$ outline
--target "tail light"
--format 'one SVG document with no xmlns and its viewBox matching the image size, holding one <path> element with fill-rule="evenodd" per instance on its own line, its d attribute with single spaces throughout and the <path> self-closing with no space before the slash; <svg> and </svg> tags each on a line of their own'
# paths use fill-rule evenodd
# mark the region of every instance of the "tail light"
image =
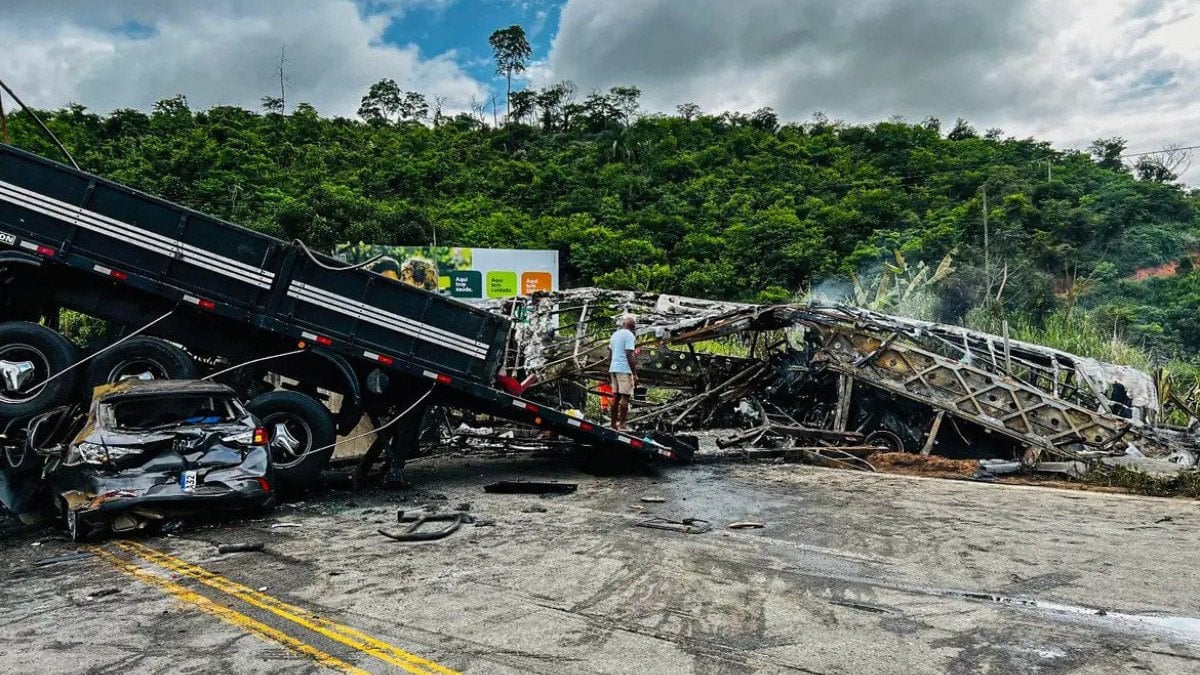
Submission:
<svg viewBox="0 0 1200 675">
<path fill-rule="evenodd" d="M 258 427 L 254 429 L 252 437 L 252 444 L 257 446 L 260 445 L 265 445 L 269 442 L 267 431 L 265 427 Z"/>
<path fill-rule="evenodd" d="M 271 490 L 269 482 L 265 478 L 259 477 L 255 479 L 263 492 L 270 492 Z"/>
</svg>

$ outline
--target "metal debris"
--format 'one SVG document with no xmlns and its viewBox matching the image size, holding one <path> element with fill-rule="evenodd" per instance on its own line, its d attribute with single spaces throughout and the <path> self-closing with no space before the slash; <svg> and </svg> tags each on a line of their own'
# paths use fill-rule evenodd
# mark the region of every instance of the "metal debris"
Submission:
<svg viewBox="0 0 1200 675">
<path fill-rule="evenodd" d="M 680 521 L 675 521 L 660 517 L 634 523 L 635 527 L 666 530 L 688 534 L 702 534 L 711 531 L 712 526 L 709 521 L 696 518 L 686 518 Z"/>
<path fill-rule="evenodd" d="M 767 306 L 714 302 L 674 296 L 588 288 L 510 299 L 493 308 L 516 318 L 503 371 L 527 389 L 525 396 L 583 409 L 592 395 L 604 402 L 603 382 L 607 361 L 607 339 L 616 316 L 629 312 L 639 316 L 640 381 L 651 393 L 633 402 L 629 421 L 640 429 L 666 431 L 728 429 L 717 441 L 717 447 L 783 451 L 777 456 L 872 470 L 862 451 L 869 448 L 961 459 L 999 459 L 1031 468 L 1044 460 L 1087 464 L 1114 457 L 1168 458 L 1180 466 L 1194 466 L 1200 446 L 1191 430 L 1168 426 L 1154 378 L 1141 371 L 960 327 L 919 321 L 851 307 L 804 304 Z"/>
</svg>

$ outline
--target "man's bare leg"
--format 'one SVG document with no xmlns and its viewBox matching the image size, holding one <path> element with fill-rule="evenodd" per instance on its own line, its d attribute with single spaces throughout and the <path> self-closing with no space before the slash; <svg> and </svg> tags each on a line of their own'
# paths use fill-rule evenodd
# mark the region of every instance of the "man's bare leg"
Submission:
<svg viewBox="0 0 1200 675">
<path fill-rule="evenodd" d="M 620 415 L 619 411 L 620 407 L 621 396 L 614 393 L 610 404 L 611 426 L 614 430 L 619 429 L 620 419 Z"/>
<path fill-rule="evenodd" d="M 620 416 L 619 429 L 623 430 L 627 428 L 627 423 L 629 404 L 631 396 L 627 394 L 620 397 Z"/>
</svg>

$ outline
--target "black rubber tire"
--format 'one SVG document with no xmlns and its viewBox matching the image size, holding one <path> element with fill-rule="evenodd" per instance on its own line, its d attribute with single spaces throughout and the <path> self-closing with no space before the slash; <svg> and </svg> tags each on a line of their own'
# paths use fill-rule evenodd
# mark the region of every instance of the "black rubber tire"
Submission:
<svg viewBox="0 0 1200 675">
<path fill-rule="evenodd" d="M 303 393 L 291 391 L 272 391 L 256 397 L 247 404 L 247 409 L 256 416 L 261 424 L 267 428 L 268 437 L 275 443 L 277 424 L 285 424 L 292 436 L 301 442 L 295 453 L 298 457 L 272 445 L 271 456 L 274 467 L 275 483 L 278 489 L 285 492 L 301 491 L 316 486 L 321 473 L 334 453 L 333 446 L 318 452 L 310 452 L 315 448 L 330 446 L 336 439 L 336 429 L 332 414 L 317 400 Z"/>
<path fill-rule="evenodd" d="M 34 374 L 28 385 L 33 386 L 62 371 L 77 361 L 78 353 L 75 347 L 59 333 L 40 325 L 28 322 L 9 322 L 0 325 L 0 359 L 9 358 L 36 361 Z M 39 414 L 63 403 L 72 395 L 78 380 L 78 370 L 71 370 L 54 379 L 31 396 L 25 397 L 0 390 L 0 420 Z"/>
<path fill-rule="evenodd" d="M 158 379 L 195 379 L 197 375 L 196 365 L 188 354 L 174 345 L 159 338 L 140 336 L 136 336 L 95 357 L 92 363 L 87 380 L 91 388 L 119 381 L 122 374 L 129 375 L 141 372 L 143 367 Z"/>
</svg>

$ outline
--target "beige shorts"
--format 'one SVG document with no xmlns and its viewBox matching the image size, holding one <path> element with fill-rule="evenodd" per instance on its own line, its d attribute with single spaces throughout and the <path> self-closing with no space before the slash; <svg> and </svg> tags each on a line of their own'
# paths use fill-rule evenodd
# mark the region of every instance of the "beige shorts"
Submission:
<svg viewBox="0 0 1200 675">
<path fill-rule="evenodd" d="M 632 396 L 634 392 L 634 379 L 632 374 L 628 373 L 615 373 L 610 373 L 612 390 L 614 395 L 623 395 Z"/>
</svg>

